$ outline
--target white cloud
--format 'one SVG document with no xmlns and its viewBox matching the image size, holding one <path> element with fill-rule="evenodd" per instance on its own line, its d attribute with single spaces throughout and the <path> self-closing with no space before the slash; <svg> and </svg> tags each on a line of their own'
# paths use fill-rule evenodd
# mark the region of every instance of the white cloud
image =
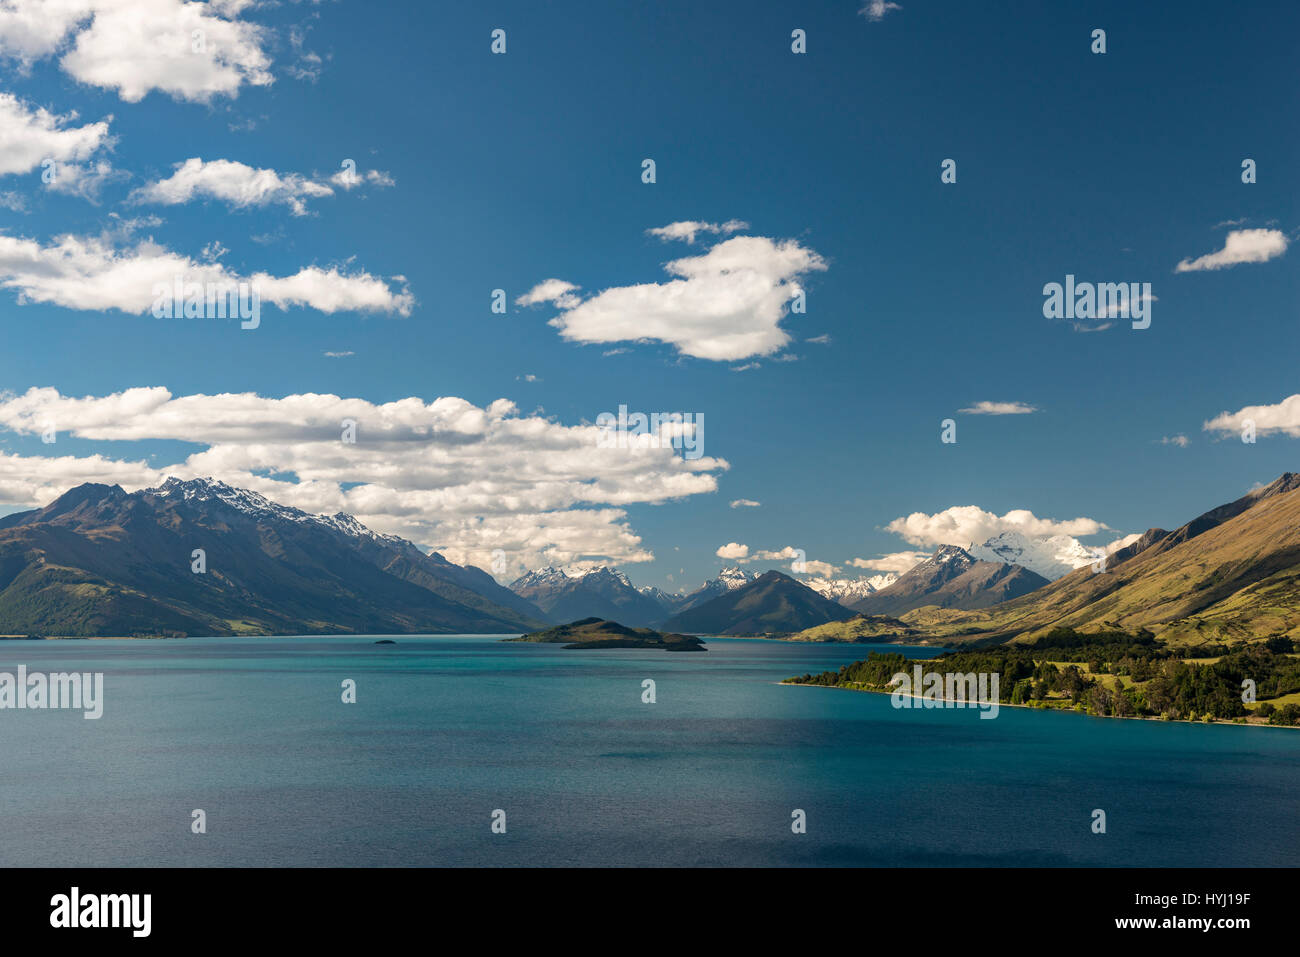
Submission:
<svg viewBox="0 0 1300 957">
<path fill-rule="evenodd" d="M 917 551 L 900 551 L 872 559 L 854 558 L 848 562 L 849 566 L 885 572 L 903 573 L 930 557 L 928 553 Z"/>
<path fill-rule="evenodd" d="M 1190 441 L 1186 435 L 1180 433 L 1173 436 L 1165 436 L 1160 439 L 1160 444 L 1173 445 L 1184 448 L 1190 444 Z"/>
<path fill-rule="evenodd" d="M 1280 256 L 1285 252 L 1288 243 L 1284 234 L 1277 229 L 1259 229 L 1235 230 L 1228 232 L 1223 249 L 1191 260 L 1183 259 L 1176 267 L 1175 272 L 1209 271 L 1221 269 L 1244 263 L 1261 263 Z"/>
<path fill-rule="evenodd" d="M 1300 394 L 1294 394 L 1275 404 L 1267 405 L 1246 406 L 1236 412 L 1223 412 L 1203 424 L 1204 431 L 1243 434 L 1248 422 L 1253 424 L 1256 435 L 1282 434 L 1300 438 Z"/>
<path fill-rule="evenodd" d="M 911 544 L 926 547 L 948 544 L 965 547 L 972 543 L 982 543 L 1003 532 L 1014 531 L 1032 539 L 1061 535 L 1077 536 L 1094 534 L 1108 527 L 1088 517 L 1062 521 L 1038 518 L 1028 510 L 1010 510 L 1002 517 L 974 506 L 955 506 L 934 514 L 915 512 L 891 521 L 887 528 Z"/>
<path fill-rule="evenodd" d="M 61 115 L 25 103 L 12 94 L 0 92 L 0 175 L 25 174 L 42 167 L 46 160 L 53 160 L 56 180 L 67 164 L 83 164 L 101 149 L 112 149 L 113 139 L 108 132 L 111 116 L 101 121 L 78 126 L 76 112 Z"/>
<path fill-rule="evenodd" d="M 684 221 L 672 223 L 666 226 L 648 229 L 647 234 L 658 238 L 662 241 L 681 240 L 693 245 L 697 233 L 727 234 L 749 228 L 749 224 L 742 221 L 733 219 L 721 224 L 717 224 L 698 221 Z"/>
<path fill-rule="evenodd" d="M 778 241 L 764 237 L 736 236 L 719 243 L 701 255 L 670 261 L 664 268 L 675 280 L 606 289 L 585 299 L 577 295 L 578 286 L 556 279 L 547 280 L 516 301 L 522 306 L 551 301 L 562 313 L 549 321 L 569 342 L 592 343 L 656 340 L 671 344 L 682 354 L 721 362 L 775 354 L 791 340 L 780 324 L 793 297 L 802 290 L 797 280 L 808 273 L 828 268 L 820 255 L 792 240 Z"/>
<path fill-rule="evenodd" d="M 134 191 L 131 198 L 134 202 L 173 205 L 186 203 L 196 198 L 214 198 L 238 208 L 257 207 L 279 204 L 288 206 L 294 215 L 305 215 L 307 199 L 333 195 L 331 187 L 295 173 L 282 174 L 270 168 L 255 168 L 240 162 L 222 159 L 207 161 L 194 157 L 177 164 L 172 176 L 145 185 Z"/>
<path fill-rule="evenodd" d="M 531 306 L 546 303 L 552 303 L 562 308 L 571 308 L 582 300 L 576 294 L 580 287 L 559 279 L 548 279 L 536 285 L 528 292 L 516 298 L 516 304 L 522 306 Z"/>
<path fill-rule="evenodd" d="M 407 288 L 394 289 L 389 283 L 366 272 L 343 273 L 337 268 L 307 267 L 292 275 L 280 277 L 258 272 L 243 278 L 215 262 L 199 262 L 147 240 L 121 250 L 106 239 L 65 235 L 44 246 L 33 240 L 0 235 L 0 286 L 18 291 L 20 302 L 44 302 L 75 309 L 100 311 L 117 310 L 135 315 L 149 311 L 155 299 L 155 285 L 171 286 L 178 276 L 186 283 L 212 284 L 223 289 L 247 280 L 257 291 L 262 301 L 281 307 L 304 306 L 324 312 L 351 311 L 409 314 L 415 302 Z"/>
<path fill-rule="evenodd" d="M 901 5 L 887 0 L 868 0 L 858 12 L 875 23 L 882 20 L 888 12 L 902 9 Z"/>
<path fill-rule="evenodd" d="M 1111 554 L 1134 543 L 1141 538 L 1141 534 L 1135 533 L 1117 539 L 1104 546 L 1104 550 L 1107 555 Z"/>
<path fill-rule="evenodd" d="M 156 89 L 179 100 L 206 102 L 217 95 L 235 96 L 244 84 L 260 86 L 272 83 L 269 55 L 264 51 L 270 39 L 267 29 L 239 19 L 240 14 L 253 5 L 254 0 L 213 0 L 207 4 L 182 0 L 6 0 L 0 7 L 0 54 L 25 65 L 57 55 L 62 69 L 81 83 L 116 91 L 123 101 L 137 102 Z"/>
<path fill-rule="evenodd" d="M 331 358 L 340 358 L 355 356 L 355 351 L 327 351 L 323 353 L 323 356 Z"/>
<path fill-rule="evenodd" d="M 715 552 L 716 556 L 723 559 L 743 561 L 747 560 L 749 553 L 749 547 L 746 545 L 732 542 L 720 547 Z"/>
<path fill-rule="evenodd" d="M 167 473 L 184 478 L 208 476 L 260 492 L 274 501 L 316 512 L 348 512 L 378 531 L 400 535 L 443 552 L 449 559 L 491 569 L 493 549 L 503 549 L 514 570 L 600 559 L 605 563 L 635 563 L 654 558 L 627 522 L 627 505 L 658 503 L 716 491 L 716 473 L 728 467 L 723 459 L 682 459 L 672 448 L 602 449 L 597 426 L 566 426 L 534 416 L 520 416 L 514 404 L 502 398 L 480 408 L 461 398 L 443 397 L 427 403 L 416 396 L 382 404 L 332 395 L 304 394 L 273 398 L 252 393 L 173 396 L 166 388 L 134 388 L 104 396 L 69 397 L 50 387 L 0 396 L 0 427 L 30 435 L 51 427 L 66 435 L 97 442 L 175 441 L 203 447 L 165 464 L 90 456 L 39 457 L 0 454 L 0 502 L 36 507 L 82 481 L 112 482 L 131 490 L 157 484 Z M 351 418 L 357 422 L 356 444 L 342 443 L 340 421 Z"/>
<path fill-rule="evenodd" d="M 371 169 L 362 173 L 358 173 L 350 169 L 342 169 L 329 177 L 329 182 L 333 185 L 343 189 L 348 190 L 367 184 L 379 187 L 392 187 L 396 185 L 394 178 L 388 172 Z"/>
<path fill-rule="evenodd" d="M 737 499 L 730 502 L 730 507 L 734 509 L 744 507 L 760 507 L 761 503 L 755 500 L 745 499 Z"/>
<path fill-rule="evenodd" d="M 1009 402 L 979 401 L 972 406 L 960 409 L 960 413 L 988 415 L 1004 415 L 1027 414 L 1039 411 L 1036 407 L 1017 401 Z"/>
</svg>

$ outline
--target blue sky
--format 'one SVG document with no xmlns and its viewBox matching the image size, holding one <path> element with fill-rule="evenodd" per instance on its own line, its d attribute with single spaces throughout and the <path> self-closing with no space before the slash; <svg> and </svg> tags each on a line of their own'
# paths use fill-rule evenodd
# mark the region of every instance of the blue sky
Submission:
<svg viewBox="0 0 1300 957">
<path fill-rule="evenodd" d="M 617 562 L 640 584 L 687 586 L 716 571 L 720 546 L 743 543 L 752 555 L 795 548 L 846 577 L 875 571 L 854 566 L 965 534 L 967 519 L 914 521 L 901 536 L 890 522 L 971 505 L 994 516 L 972 527 L 1067 532 L 1094 546 L 1155 526 L 1172 527 L 1297 465 L 1297 308 L 1295 172 L 1300 166 L 1293 46 L 1300 15 L 1287 4 L 905 3 L 873 20 L 856 0 L 810 4 L 584 3 L 151 3 L 143 40 L 90 0 L 58 37 L 33 37 L 30 20 L 0 16 L 9 155 L 62 149 L 82 190 L 43 183 L 41 162 L 0 175 L 0 306 L 6 345 L 0 352 L 0 499 L 12 509 L 41 503 L 79 480 L 146 486 L 159 474 L 215 474 L 301 508 L 354 511 L 366 522 L 487 567 L 499 549 L 509 576 L 543 562 Z M 577 342 L 549 323 L 564 308 L 515 302 L 548 278 L 572 283 L 598 327 L 603 291 L 671 281 L 663 265 L 748 237 L 738 262 L 784 243 L 826 266 L 792 275 L 755 271 L 774 291 L 803 288 L 807 313 L 745 319 L 790 341 L 773 352 L 720 359 L 691 355 L 711 290 L 658 318 L 683 333 L 675 340 Z M 260 327 L 148 314 L 161 249 L 211 276 L 297 278 L 264 297 Z M 668 451 L 630 461 L 595 453 L 580 426 L 620 407 L 703 414 L 705 457 L 688 469 Z M 1151 283 L 1151 328 L 1084 331 L 1042 315 L 1044 283 L 1078 280 Z M 691 221 L 747 227 L 666 242 L 646 230 Z M 1177 272 L 1176 265 L 1223 250 L 1234 232 L 1248 262 Z M 230 189 L 270 170 L 281 187 L 243 204 Z M 207 186 L 186 194 L 173 174 L 186 160 L 204 163 Z M 1037 411 L 999 416 L 960 412 L 981 402 L 1020 403 Z M 197 15 L 216 52 L 180 50 Z M 358 446 L 340 448 L 337 422 L 350 413 L 360 421 Z M 330 183 L 348 158 L 363 177 L 353 189 Z M 1239 441 L 1242 417 L 1258 419 L 1258 442 Z M 490 53 L 492 29 L 506 30 L 506 54 Z M 944 418 L 957 421 L 957 443 L 939 441 Z M 793 29 L 807 31 L 807 54 L 791 53 Z M 504 317 L 489 310 L 498 287 L 511 303 Z M 1257 161 L 1257 183 L 1241 182 L 1242 159 Z M 945 158 L 957 161 L 957 182 L 939 181 Z M 1106 53 L 1091 53 L 1093 29 L 1106 30 Z M 656 183 L 642 183 L 642 159 L 655 159 Z M 1209 419 L 1264 406 L 1208 431 Z M 619 308 L 614 326 L 640 320 Z"/>
</svg>

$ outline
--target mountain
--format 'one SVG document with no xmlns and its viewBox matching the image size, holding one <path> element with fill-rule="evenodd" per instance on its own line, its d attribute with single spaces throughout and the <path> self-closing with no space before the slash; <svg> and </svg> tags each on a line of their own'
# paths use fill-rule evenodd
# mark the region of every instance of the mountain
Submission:
<svg viewBox="0 0 1300 957">
<path fill-rule="evenodd" d="M 1132 544 L 1107 557 L 1104 567 L 1083 567 L 1030 594 L 981 611 L 906 615 L 909 624 L 927 627 L 936 636 L 968 637 L 1037 637 L 1060 625 L 1086 631 L 1116 628 L 1134 632 L 1148 628 L 1166 643 L 1184 645 L 1252 640 L 1282 634 L 1300 638 L 1300 476 L 1288 472 L 1274 482 L 1205 513 L 1172 532 L 1152 528 Z"/>
<path fill-rule="evenodd" d="M 562 569 L 548 568 L 528 573 L 510 584 L 510 590 L 535 605 L 552 621 L 571 621 L 590 617 L 621 621 L 639 627 L 658 622 L 666 618 L 667 612 L 658 600 L 637 590 L 622 572 L 604 566 L 577 576 L 569 576 Z"/>
<path fill-rule="evenodd" d="M 794 641 L 818 642 L 877 643 L 922 641 L 925 637 L 923 633 L 902 621 L 893 617 L 859 614 L 847 620 L 828 622 L 788 636 L 787 640 Z"/>
<path fill-rule="evenodd" d="M 981 545 L 969 545 L 964 551 L 977 560 L 1017 565 L 1027 569 L 1048 580 L 1055 580 L 1080 567 L 1093 564 L 1096 560 L 1094 553 L 1071 536 L 1058 535 L 1043 539 L 1032 540 L 1017 532 L 1007 531 L 989 539 Z"/>
<path fill-rule="evenodd" d="M 207 479 L 184 481 L 170 478 L 160 487 L 127 494 L 121 487 L 95 484 L 78 485 L 45 507 L 0 518 L 0 632 L 82 636 L 391 633 L 499 633 L 531 628 L 544 623 L 539 611 L 477 569 L 461 568 L 398 537 L 376 534 L 347 514 L 320 516 L 272 503 L 261 495 Z M 198 574 L 190 567 L 194 549 L 205 551 L 206 571 Z"/>
<path fill-rule="evenodd" d="M 783 634 L 798 631 L 831 621 L 845 620 L 853 616 L 853 612 L 838 603 L 825 598 L 807 586 L 780 572 L 770 571 L 750 582 L 672 616 L 662 626 L 669 630 L 696 634 L 739 635 Z"/>
<path fill-rule="evenodd" d="M 825 597 L 848 606 L 897 581 L 899 576 L 893 572 L 867 577 L 861 577 L 854 579 L 832 579 L 817 577 L 804 580 L 804 584 Z"/>
<path fill-rule="evenodd" d="M 900 576 L 896 582 L 852 604 L 852 609 L 872 615 L 897 616 L 927 605 L 967 610 L 983 608 L 1023 595 L 1048 584 L 1046 578 L 1018 565 L 977 560 L 966 550 L 952 545 L 939 545 L 931 556 Z"/>
<path fill-rule="evenodd" d="M 719 596 L 736 590 L 756 580 L 758 576 L 737 566 L 730 566 L 720 570 L 718 577 L 708 580 L 698 589 L 681 599 L 677 608 L 678 612 L 685 611 L 703 604 Z"/>
<path fill-rule="evenodd" d="M 683 602 L 684 596 L 666 592 L 655 586 L 644 586 L 638 590 L 644 595 L 652 599 L 658 603 L 664 615 L 668 615 L 678 610 Z"/>
</svg>

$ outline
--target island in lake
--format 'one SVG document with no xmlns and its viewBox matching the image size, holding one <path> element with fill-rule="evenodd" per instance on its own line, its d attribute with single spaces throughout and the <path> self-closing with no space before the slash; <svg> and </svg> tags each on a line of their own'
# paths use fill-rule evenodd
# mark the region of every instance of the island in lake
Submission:
<svg viewBox="0 0 1300 957">
<path fill-rule="evenodd" d="M 666 651 L 695 652 L 708 650 L 697 636 L 662 632 L 647 628 L 631 628 L 607 619 L 591 617 L 505 640 L 510 641 L 546 643 L 562 643 L 566 649 L 615 648 L 659 648 Z"/>
</svg>

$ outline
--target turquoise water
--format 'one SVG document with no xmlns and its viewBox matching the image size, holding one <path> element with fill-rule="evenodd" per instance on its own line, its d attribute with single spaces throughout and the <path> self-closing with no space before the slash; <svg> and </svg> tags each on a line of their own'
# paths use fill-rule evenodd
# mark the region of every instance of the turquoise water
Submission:
<svg viewBox="0 0 1300 957">
<path fill-rule="evenodd" d="M 782 678 L 856 661 L 872 648 L 711 639 L 706 654 L 671 654 L 650 650 L 577 651 L 477 637 L 397 638 L 394 647 L 354 638 L 0 642 L 0 670 L 104 671 L 105 716 L 89 722 L 78 712 L 0 711 L 0 865 L 102 866 L 115 865 L 1294 865 L 1300 861 L 1300 731 L 1113 720 L 1003 708 L 996 720 L 980 720 L 975 710 L 895 710 L 887 696 L 775 684 Z M 207 834 L 189 833 L 194 808 L 207 812 Z M 1107 834 L 1089 830 L 1095 807 L 1107 812 Z M 807 834 L 791 833 L 793 809 L 807 812 Z M 340 683 L 357 681 L 357 703 L 342 704 Z M 506 834 L 490 832 L 493 810 L 506 810 Z M 645 678 L 656 681 L 657 704 L 640 701 Z M 934 651 L 889 647 L 916 657 Z"/>
</svg>

